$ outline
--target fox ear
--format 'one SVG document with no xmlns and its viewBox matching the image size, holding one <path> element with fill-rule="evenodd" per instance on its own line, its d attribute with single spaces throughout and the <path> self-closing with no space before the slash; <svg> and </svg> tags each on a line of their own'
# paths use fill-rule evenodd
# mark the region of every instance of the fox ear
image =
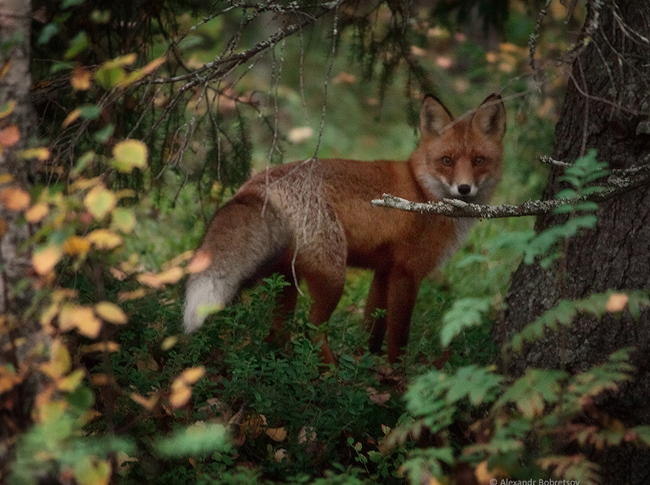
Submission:
<svg viewBox="0 0 650 485">
<path fill-rule="evenodd" d="M 452 123 L 453 117 L 444 105 L 435 97 L 431 95 L 427 95 L 424 99 L 420 113 L 420 129 L 422 137 L 424 134 L 438 136 L 442 133 L 444 127 Z"/>
<path fill-rule="evenodd" d="M 483 134 L 503 138 L 506 130 L 506 112 L 501 95 L 493 94 L 484 100 L 472 117 L 471 122 L 471 127 Z"/>
</svg>

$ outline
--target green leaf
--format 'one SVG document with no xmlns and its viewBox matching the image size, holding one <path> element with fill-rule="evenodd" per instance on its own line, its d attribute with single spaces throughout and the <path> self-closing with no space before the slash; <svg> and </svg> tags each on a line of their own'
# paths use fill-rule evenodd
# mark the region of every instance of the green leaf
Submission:
<svg viewBox="0 0 650 485">
<path fill-rule="evenodd" d="M 478 325 L 482 320 L 483 314 L 487 312 L 490 308 L 491 298 L 464 298 L 454 302 L 453 307 L 443 316 L 443 326 L 440 333 L 441 345 L 446 348 L 451 342 L 455 336 L 462 332 L 464 328 L 471 326 Z"/>
<path fill-rule="evenodd" d="M 84 386 L 78 386 L 73 392 L 68 394 L 66 397 L 67 402 L 70 404 L 71 408 L 75 410 L 80 414 L 87 412 L 92 406 L 94 402 L 94 396 L 91 390 Z"/>
<path fill-rule="evenodd" d="M 64 59 L 71 59 L 84 50 L 90 45 L 89 40 L 85 32 L 81 31 L 70 41 L 70 46 L 64 55 Z"/>
<path fill-rule="evenodd" d="M 558 199 L 573 199 L 577 197 L 577 192 L 573 189 L 568 188 L 563 190 L 562 190 L 556 194 L 555 198 Z"/>
<path fill-rule="evenodd" d="M 84 169 L 93 161 L 96 154 L 91 151 L 89 151 L 80 156 L 75 166 L 73 171 L 73 175 L 77 175 L 83 172 Z"/>
<path fill-rule="evenodd" d="M 514 403 L 522 414 L 527 418 L 531 418 L 541 415 L 547 403 L 552 404 L 558 402 L 562 389 L 561 383 L 570 375 L 566 372 L 562 371 L 550 370 L 528 369 L 525 374 L 514 382 L 494 405 L 493 410 L 497 410 L 509 403 Z"/>
<path fill-rule="evenodd" d="M 103 128 L 97 131 L 93 134 L 93 138 L 97 141 L 101 143 L 106 143 L 114 133 L 115 126 L 112 122 Z"/>
<path fill-rule="evenodd" d="M 111 16 L 111 12 L 112 11 L 108 10 L 101 11 L 96 9 L 92 11 L 91 15 L 91 19 L 94 23 L 101 24 L 107 24 L 110 20 Z"/>
<path fill-rule="evenodd" d="M 503 377 L 494 374 L 486 368 L 479 368 L 473 365 L 470 365 L 459 369 L 451 380 L 452 384 L 447 392 L 446 401 L 450 403 L 456 402 L 463 398 L 467 397 L 474 406 L 478 406 L 486 400 L 493 400 L 499 387 Z"/>
<path fill-rule="evenodd" d="M 229 446 L 226 428 L 220 424 L 197 424 L 184 429 L 177 431 L 169 438 L 157 439 L 156 448 L 160 456 L 171 457 L 206 455 L 213 452 L 226 450 Z"/>
<path fill-rule="evenodd" d="M 588 196 L 597 193 L 604 192 L 605 188 L 601 186 L 589 186 L 591 187 L 586 187 L 581 190 L 583 196 Z"/>
<path fill-rule="evenodd" d="M 120 230 L 125 233 L 130 233 L 134 228 L 136 223 L 136 219 L 135 214 L 132 209 L 126 208 L 117 208 L 113 210 L 112 217 L 112 227 Z"/>
<path fill-rule="evenodd" d="M 101 113 L 101 110 L 99 106 L 94 104 L 87 104 L 79 107 L 81 117 L 87 119 L 93 120 L 98 119 Z"/>
<path fill-rule="evenodd" d="M 86 0 L 62 0 L 61 5 L 61 9 L 66 9 L 75 6 L 81 5 Z"/>
<path fill-rule="evenodd" d="M 553 209 L 553 213 L 555 214 L 559 214 L 570 213 L 574 212 L 574 205 L 570 204 L 567 203 L 559 206 Z"/>
<path fill-rule="evenodd" d="M 73 62 L 54 61 L 51 68 L 50 67 L 50 72 L 54 74 L 60 71 L 73 69 L 75 65 Z"/>
<path fill-rule="evenodd" d="M 111 89 L 117 86 L 126 76 L 126 74 L 123 68 L 119 66 L 109 65 L 102 65 L 97 70 L 95 74 L 95 80 L 100 86 L 106 89 Z"/>
<path fill-rule="evenodd" d="M 638 440 L 642 443 L 649 447 L 650 443 L 650 426 L 641 425 L 641 426 L 634 427 L 630 429 L 635 435 Z"/>
<path fill-rule="evenodd" d="M 575 175 L 568 174 L 559 178 L 560 181 L 567 182 L 574 187 L 579 187 L 581 184 L 581 178 Z M 577 195 L 576 191 L 571 189 L 567 189 L 562 191 L 558 194 L 557 198 L 561 198 L 565 197 L 568 198 L 573 198 Z M 559 195 L 564 194 L 566 195 Z"/>
<path fill-rule="evenodd" d="M 593 212 L 597 211 L 598 207 L 598 204 L 594 202 L 587 201 L 583 201 L 574 205 L 573 207 L 576 212 L 578 211 Z"/>
<path fill-rule="evenodd" d="M 49 23 L 44 26 L 37 40 L 37 45 L 43 45 L 48 43 L 53 37 L 59 33 L 59 26 L 54 23 Z"/>
</svg>

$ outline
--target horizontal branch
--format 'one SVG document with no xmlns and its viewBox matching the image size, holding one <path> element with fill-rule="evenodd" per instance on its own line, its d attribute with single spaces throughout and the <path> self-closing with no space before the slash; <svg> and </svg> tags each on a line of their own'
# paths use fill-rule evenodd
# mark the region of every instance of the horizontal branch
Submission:
<svg viewBox="0 0 650 485">
<path fill-rule="evenodd" d="M 408 211 L 439 214 L 451 217 L 462 218 L 483 218 L 487 219 L 496 218 L 517 217 L 548 214 L 559 206 L 574 204 L 585 201 L 600 202 L 611 199 L 639 187 L 650 184 L 650 164 L 624 170 L 617 170 L 615 175 L 610 175 L 602 191 L 585 196 L 572 199 L 558 199 L 529 201 L 519 205 L 502 204 L 498 205 L 484 205 L 469 203 L 459 199 L 443 199 L 443 201 L 423 203 L 409 201 L 405 199 L 384 193 L 382 199 L 372 200 L 372 206 L 393 208 Z"/>
</svg>

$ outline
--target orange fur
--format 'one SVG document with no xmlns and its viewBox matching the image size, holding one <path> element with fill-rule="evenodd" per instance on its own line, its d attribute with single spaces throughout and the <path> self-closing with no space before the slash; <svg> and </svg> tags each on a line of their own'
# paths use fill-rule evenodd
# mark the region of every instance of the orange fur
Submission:
<svg viewBox="0 0 650 485">
<path fill-rule="evenodd" d="M 472 115 L 456 121 L 435 97 L 425 97 L 420 115 L 421 140 L 407 162 L 381 161 L 369 162 L 335 159 L 296 162 L 272 168 L 250 179 L 213 217 L 199 250 L 202 259 L 208 253 L 211 263 L 206 269 L 189 277 L 185 309 L 185 328 L 189 333 L 204 322 L 196 312 L 201 304 L 229 304 L 243 286 L 278 271 L 289 281 L 304 279 L 313 301 L 309 317 L 311 324 L 318 325 L 328 320 L 342 295 L 346 265 L 372 269 L 375 273 L 366 305 L 365 320 L 371 327 L 370 350 L 379 353 L 386 332 L 388 336 L 388 360 L 395 363 L 407 343 L 411 316 L 420 283 L 425 276 L 453 252 L 469 229 L 471 221 L 440 216 L 373 207 L 370 201 L 387 193 L 419 203 L 454 197 L 477 203 L 487 203 L 500 177 L 503 152 L 502 140 L 505 132 L 505 111 L 500 96 L 492 95 L 486 99 Z M 283 315 L 291 311 L 296 303 L 297 289 L 293 286 L 286 288 L 280 302 Z M 324 335 L 320 338 L 323 361 L 335 362 Z M 281 334 L 281 319 L 276 319 L 271 330 L 272 338 Z M 371 316 L 377 308 L 386 309 L 386 316 L 373 321 Z"/>
</svg>

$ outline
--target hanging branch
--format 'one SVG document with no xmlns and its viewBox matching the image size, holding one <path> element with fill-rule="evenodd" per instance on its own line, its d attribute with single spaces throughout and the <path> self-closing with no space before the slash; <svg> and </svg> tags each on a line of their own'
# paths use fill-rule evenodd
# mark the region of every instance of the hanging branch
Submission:
<svg viewBox="0 0 650 485">
<path fill-rule="evenodd" d="M 371 202 L 373 206 L 393 208 L 401 210 L 445 215 L 449 217 L 490 219 L 495 218 L 517 217 L 548 214 L 561 205 L 574 204 L 585 201 L 602 202 L 624 194 L 636 188 L 650 184 L 650 163 L 625 170 L 613 170 L 600 191 L 586 196 L 570 199 L 558 199 L 529 201 L 519 205 L 502 204 L 493 206 L 468 203 L 459 199 L 443 199 L 443 201 L 423 203 L 414 202 L 384 193 L 382 199 L 376 199 Z M 566 163 L 546 158 L 545 162 L 560 166 Z"/>
<path fill-rule="evenodd" d="M 164 84 L 185 82 L 178 90 L 163 112 L 157 119 L 143 139 L 147 140 L 167 117 L 171 111 L 182 99 L 186 93 L 195 87 L 223 79 L 236 68 L 240 66 L 259 54 L 273 47 L 279 42 L 315 22 L 324 15 L 337 9 L 346 0 L 335 0 L 321 4 L 311 13 L 301 12 L 304 16 L 300 21 L 288 25 L 246 51 L 221 57 L 221 56 L 197 69 L 185 74 L 168 78 L 162 77 L 141 80 L 141 84 Z"/>
</svg>

